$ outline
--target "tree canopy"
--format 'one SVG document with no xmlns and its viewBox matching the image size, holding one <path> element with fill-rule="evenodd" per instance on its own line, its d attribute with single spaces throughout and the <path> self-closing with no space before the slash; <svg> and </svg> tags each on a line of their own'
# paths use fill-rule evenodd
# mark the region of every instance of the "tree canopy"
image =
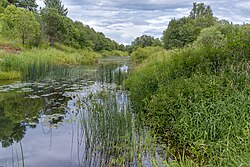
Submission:
<svg viewBox="0 0 250 167">
<path fill-rule="evenodd" d="M 168 27 L 163 33 L 163 40 L 164 46 L 166 49 L 177 48 L 183 47 L 191 43 L 196 40 L 200 32 L 203 28 L 209 27 L 214 25 L 217 19 L 213 17 L 213 13 L 211 7 L 209 6 L 204 5 L 204 3 L 195 3 L 193 4 L 193 8 L 191 11 L 189 16 L 178 19 L 172 19 L 169 23 Z"/>
<path fill-rule="evenodd" d="M 63 4 L 62 4 L 61 0 L 44 0 L 45 8 L 53 8 L 57 10 L 60 15 L 66 16 L 68 12 L 67 8 L 65 9 Z"/>
<path fill-rule="evenodd" d="M 52 47 L 57 42 L 79 49 L 88 48 L 95 51 L 110 50 L 125 50 L 125 45 L 120 45 L 115 41 L 108 38 L 102 33 L 97 32 L 92 28 L 78 21 L 74 21 L 67 16 L 67 9 L 64 8 L 64 6 L 60 0 L 44 0 L 45 6 L 40 12 L 35 10 L 37 6 L 35 0 L 2 0 L 0 3 L 0 12 L 2 16 L 3 23 L 4 35 L 11 39 L 20 40 L 23 45 L 27 45 L 31 46 L 35 45 L 38 46 L 42 42 L 49 43 Z"/>
<path fill-rule="evenodd" d="M 8 35 L 12 36 L 16 39 L 21 39 L 23 45 L 30 43 L 32 43 L 32 42 L 36 36 L 37 35 L 39 34 L 39 24 L 36 19 L 34 15 L 34 13 L 22 8 L 18 8 L 12 5 L 9 5 L 5 10 L 4 15 L 3 13 L 4 29 L 4 33 Z"/>
</svg>

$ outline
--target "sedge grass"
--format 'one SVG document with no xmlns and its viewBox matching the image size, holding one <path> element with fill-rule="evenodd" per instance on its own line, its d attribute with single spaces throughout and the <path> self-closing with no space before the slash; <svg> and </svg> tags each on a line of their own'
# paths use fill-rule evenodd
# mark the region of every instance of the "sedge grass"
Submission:
<svg viewBox="0 0 250 167">
<path fill-rule="evenodd" d="M 162 53 L 153 54 L 140 65 L 129 78 L 126 85 L 130 91 L 130 95 L 134 111 L 146 113 L 146 124 L 155 132 L 162 142 L 174 149 L 173 153 L 179 160 L 179 165 L 184 159 L 184 162 L 192 161 L 199 166 L 250 166 L 249 158 L 250 152 L 250 119 L 249 104 L 250 106 L 249 93 L 250 84 L 249 75 L 249 53 L 249 31 L 232 29 L 233 34 L 229 34 L 223 39 L 220 47 L 214 46 L 212 41 L 209 45 L 206 42 L 199 46 L 193 45 L 187 47 L 183 49 L 170 51 Z M 210 38 L 210 34 L 206 34 L 200 38 Z"/>
<path fill-rule="evenodd" d="M 3 71 L 7 72 L 11 72 L 16 71 L 22 74 L 25 79 L 26 77 L 32 75 L 30 74 L 39 76 L 44 75 L 49 71 L 50 71 L 54 68 L 61 66 L 66 66 L 70 67 L 77 66 L 85 64 L 95 64 L 100 57 L 100 55 L 94 52 L 85 50 L 80 50 L 82 51 L 70 53 L 51 48 L 49 49 L 33 49 L 25 51 L 17 55 L 13 54 L 8 54 L 4 55 L 2 60 L 0 64 L 0 69 Z"/>
</svg>

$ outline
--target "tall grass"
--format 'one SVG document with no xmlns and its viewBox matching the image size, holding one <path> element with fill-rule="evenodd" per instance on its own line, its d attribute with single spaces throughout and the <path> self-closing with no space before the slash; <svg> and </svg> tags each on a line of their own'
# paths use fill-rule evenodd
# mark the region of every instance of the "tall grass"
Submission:
<svg viewBox="0 0 250 167">
<path fill-rule="evenodd" d="M 152 47 L 140 48 L 140 47 L 136 49 L 131 55 L 131 60 L 137 65 L 142 63 L 142 61 L 150 57 L 154 57 L 152 56 L 157 55 L 165 52 L 165 50 L 161 47 Z"/>
<path fill-rule="evenodd" d="M 26 79 L 30 74 L 40 76 L 51 70 L 56 67 L 63 66 L 75 66 L 85 64 L 93 64 L 97 62 L 98 58 L 100 58 L 100 55 L 94 52 L 85 50 L 81 50 L 77 52 L 73 52 L 71 53 L 51 48 L 49 49 L 33 49 L 23 52 L 18 55 L 12 54 L 6 54 L 3 58 L 2 62 L 0 64 L 0 69 L 3 71 L 9 72 L 16 71 L 22 73 L 22 74 Z"/>
<path fill-rule="evenodd" d="M 130 112 L 128 100 L 124 92 L 115 90 L 111 87 L 108 87 L 93 94 L 92 93 L 85 97 L 81 97 L 79 101 L 83 109 L 81 113 L 78 135 L 79 142 L 78 143 L 79 161 L 81 166 L 132 166 L 136 165 L 141 166 L 147 154 L 155 153 L 150 150 L 155 150 L 151 145 L 153 141 L 143 128 L 142 130 L 136 121 L 133 114 Z"/>
<path fill-rule="evenodd" d="M 250 148 L 250 116 L 249 107 L 250 103 L 249 96 L 250 81 L 249 76 L 250 70 L 249 66 L 250 60 L 249 54 L 250 54 L 249 46 L 250 32 L 242 27 L 236 27 L 232 26 L 228 28 L 222 27 L 210 28 L 202 31 L 196 42 L 192 45 L 181 50 L 174 50 L 159 54 L 153 55 L 143 62 L 137 70 L 127 79 L 127 84 L 135 111 L 145 113 L 146 117 L 146 124 L 157 134 L 161 141 L 175 150 L 174 155 L 181 160 L 183 157 L 193 160 L 197 165 L 206 166 L 249 166 Z"/>
<path fill-rule="evenodd" d="M 6 72 L 0 71 L 0 81 L 3 80 L 16 80 L 21 79 L 21 76 L 20 72 Z"/>
<path fill-rule="evenodd" d="M 105 57 L 120 56 L 128 56 L 128 52 L 124 51 L 116 50 L 109 51 L 105 50 L 104 50 L 99 53 L 103 56 L 101 57 Z"/>
</svg>

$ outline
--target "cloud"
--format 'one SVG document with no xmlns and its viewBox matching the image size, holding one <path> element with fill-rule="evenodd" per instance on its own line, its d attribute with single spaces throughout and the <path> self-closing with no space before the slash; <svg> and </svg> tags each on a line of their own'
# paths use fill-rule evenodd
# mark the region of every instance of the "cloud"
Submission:
<svg viewBox="0 0 250 167">
<path fill-rule="evenodd" d="M 74 20 L 78 20 L 92 27 L 96 30 L 102 32 L 107 36 L 115 40 L 120 43 L 125 43 L 129 44 L 138 36 L 145 34 L 152 35 L 156 37 L 161 37 L 163 32 L 167 27 L 170 20 L 174 18 L 179 18 L 188 15 L 192 8 L 193 0 L 143 0 L 145 1 L 137 0 L 68 0 L 62 0 L 63 4 L 68 8 L 68 16 Z M 230 2 L 227 0 L 208 0 L 203 3 L 211 6 L 215 16 L 220 19 L 224 19 L 241 24 L 244 22 L 250 22 L 249 16 L 250 14 L 250 4 L 249 0 L 231 0 Z M 42 5 L 42 0 L 37 0 L 38 5 Z"/>
</svg>

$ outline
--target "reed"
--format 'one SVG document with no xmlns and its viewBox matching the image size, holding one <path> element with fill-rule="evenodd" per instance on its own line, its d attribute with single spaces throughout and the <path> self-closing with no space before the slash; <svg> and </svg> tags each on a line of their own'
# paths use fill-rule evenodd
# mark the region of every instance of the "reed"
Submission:
<svg viewBox="0 0 250 167">
<path fill-rule="evenodd" d="M 100 57 L 100 55 L 96 53 L 91 51 L 83 50 L 76 52 L 70 53 L 51 48 L 49 49 L 33 49 L 26 51 L 23 52 L 18 55 L 12 54 L 6 54 L 3 58 L 3 59 L 0 63 L 0 69 L 3 71 L 7 72 L 11 72 L 16 71 L 22 74 L 25 79 L 29 78 L 30 74 L 37 76 L 47 75 L 46 74 L 46 73 L 60 66 L 68 67 L 77 66 L 85 64 L 95 64 Z"/>
<path fill-rule="evenodd" d="M 167 51 L 151 56 L 142 63 L 132 74 L 126 82 L 127 87 L 130 91 L 130 97 L 135 111 L 145 113 L 146 124 L 155 132 L 162 142 L 171 147 L 173 153 L 180 163 L 192 161 L 197 165 L 202 166 L 249 166 L 250 148 L 250 140 L 249 136 L 250 132 L 249 93 L 250 84 L 249 75 L 249 46 L 250 32 L 238 27 L 233 27 L 228 34 L 215 28 L 204 30 L 198 39 L 194 44 L 183 49 Z"/>
</svg>

